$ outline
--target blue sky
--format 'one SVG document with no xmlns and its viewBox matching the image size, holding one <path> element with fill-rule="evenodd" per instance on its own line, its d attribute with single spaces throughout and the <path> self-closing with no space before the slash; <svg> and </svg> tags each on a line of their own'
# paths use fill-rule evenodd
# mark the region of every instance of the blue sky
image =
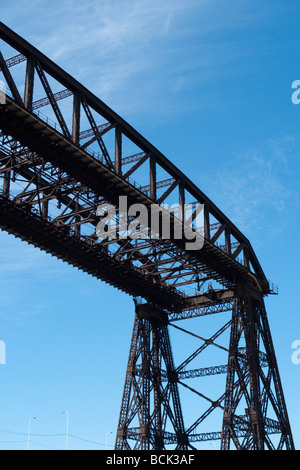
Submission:
<svg viewBox="0 0 300 470">
<path fill-rule="evenodd" d="M 23 2 L 16 0 L 13 9 L 6 3 L 1 8 L 1 20 L 41 50 L 89 88 L 157 147 L 196 183 L 236 224 L 250 240 L 269 279 L 279 286 L 279 295 L 266 300 L 267 309 L 296 446 L 300 448 L 300 415 L 298 397 L 300 366 L 292 363 L 292 343 L 300 338 L 299 303 L 299 189 L 300 107 L 291 102 L 293 80 L 300 79 L 299 52 L 299 1 L 213 0 L 166 1 L 150 0 L 89 0 L 81 3 L 70 0 L 30 0 Z M 0 236 L 0 337 L 7 345 L 7 364 L 1 366 L 0 449 L 26 448 L 29 417 L 38 417 L 31 423 L 32 449 L 63 448 L 67 416 L 61 412 L 69 410 L 70 449 L 98 449 L 114 443 L 133 319 L 133 303 L 129 297 L 2 232 Z"/>
</svg>

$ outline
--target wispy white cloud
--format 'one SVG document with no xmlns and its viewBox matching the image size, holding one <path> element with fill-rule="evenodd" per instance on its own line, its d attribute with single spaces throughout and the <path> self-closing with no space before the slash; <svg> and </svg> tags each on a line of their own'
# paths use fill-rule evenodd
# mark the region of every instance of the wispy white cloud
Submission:
<svg viewBox="0 0 300 470">
<path fill-rule="evenodd" d="M 0 230 L 0 278 L 2 281 L 2 285 L 11 276 L 15 278 L 17 273 L 19 279 L 23 279 L 25 282 L 29 280 L 29 276 L 41 279 L 56 279 L 60 275 L 64 276 L 64 267 L 63 262 L 60 266 L 57 261 L 48 254 L 12 236 Z"/>
<path fill-rule="evenodd" d="M 289 136 L 280 140 L 273 140 L 263 144 L 260 148 L 253 148 L 241 153 L 237 156 L 233 157 L 231 162 L 226 162 L 226 166 L 210 175 L 206 175 L 205 184 L 214 200 L 228 217 L 252 240 L 258 241 L 265 240 L 266 235 L 271 240 L 283 236 L 296 222 L 299 211 L 300 201 L 298 183 L 292 170 L 295 166 L 296 152 L 297 143 L 293 137 Z"/>
<path fill-rule="evenodd" d="M 125 2 L 120 0 L 108 0 L 77 2 L 73 0 L 53 1 L 29 0 L 25 3 L 17 0 L 13 14 L 9 6 L 2 6 L 3 22 L 6 18 L 9 24 L 86 85 L 115 110 L 131 121 L 133 115 L 162 116 L 186 112 L 206 106 L 217 106 L 210 94 L 219 82 L 220 70 L 229 76 L 240 73 L 238 66 L 240 57 L 246 58 L 247 54 L 260 54 L 263 49 L 252 51 L 239 46 L 236 34 L 243 30 L 243 40 L 247 41 L 248 36 L 259 23 L 269 21 L 270 9 L 266 2 L 260 3 L 260 8 L 255 8 L 256 0 L 235 1 L 229 0 L 190 0 L 186 2 L 179 0 L 129 0 Z M 221 172 L 217 178 L 213 177 L 208 189 L 217 188 L 216 197 L 222 207 L 240 224 L 250 230 L 258 224 L 258 208 L 264 208 L 267 212 L 260 211 L 260 217 L 271 212 L 280 216 L 283 207 L 292 199 L 291 188 L 286 186 L 278 167 L 287 174 L 287 159 L 291 157 L 290 151 L 283 147 L 283 142 L 268 142 L 268 149 L 250 150 L 239 157 L 233 157 L 232 164 Z M 194 99 L 193 92 L 205 86 L 210 81 L 214 83 L 209 92 L 201 95 L 201 102 Z M 282 7 L 281 1 L 279 7 L 272 6 L 272 14 L 276 15 Z M 247 225 L 252 217 L 251 228 Z"/>
<path fill-rule="evenodd" d="M 161 115 L 187 110 L 196 105 L 192 99 L 179 101 L 179 95 L 187 91 L 197 90 L 210 79 L 216 78 L 220 68 L 231 73 L 238 52 L 236 48 L 228 47 L 228 31 L 238 30 L 257 23 L 262 18 L 267 18 L 267 9 L 262 6 L 258 9 L 253 8 L 253 1 L 240 2 L 228 0 L 190 0 L 186 2 L 179 0 L 129 0 L 125 2 L 121 0 L 108 0 L 77 2 L 71 0 L 35 1 L 25 2 L 17 1 L 13 15 L 9 6 L 2 6 L 3 22 L 7 18 L 9 24 L 91 89 L 102 99 L 119 112 L 130 116 L 134 113 L 156 114 L 158 105 Z M 207 99 L 206 106 L 211 102 Z"/>
</svg>

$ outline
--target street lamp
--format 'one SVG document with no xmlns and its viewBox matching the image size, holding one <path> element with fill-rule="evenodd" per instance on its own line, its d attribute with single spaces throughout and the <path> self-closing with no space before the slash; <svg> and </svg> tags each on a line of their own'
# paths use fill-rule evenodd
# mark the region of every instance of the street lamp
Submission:
<svg viewBox="0 0 300 470">
<path fill-rule="evenodd" d="M 68 436 L 69 420 L 69 411 L 64 411 L 63 414 L 66 414 L 67 418 L 67 422 L 66 437 L 66 450 L 68 450 Z"/>
<path fill-rule="evenodd" d="M 36 417 L 33 417 L 29 418 L 28 434 L 28 451 L 30 447 L 30 435 L 31 421 L 36 419 Z"/>
<path fill-rule="evenodd" d="M 111 432 L 106 432 L 106 451 L 108 447 L 108 435 L 113 433 Z"/>
</svg>

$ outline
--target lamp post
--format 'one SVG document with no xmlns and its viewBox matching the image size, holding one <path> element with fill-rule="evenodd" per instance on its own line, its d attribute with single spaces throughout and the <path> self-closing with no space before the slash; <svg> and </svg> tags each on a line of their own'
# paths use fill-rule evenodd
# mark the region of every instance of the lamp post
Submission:
<svg viewBox="0 0 300 470">
<path fill-rule="evenodd" d="M 66 414 L 67 418 L 67 422 L 66 437 L 66 450 L 68 450 L 68 434 L 69 428 L 68 430 L 69 426 L 69 411 L 64 411 L 63 414 Z"/>
<path fill-rule="evenodd" d="M 106 451 L 108 447 L 108 435 L 113 433 L 111 432 L 106 432 Z"/>
<path fill-rule="evenodd" d="M 31 425 L 31 421 L 36 419 L 36 417 L 33 417 L 29 418 L 28 434 L 28 445 L 27 447 L 29 451 L 30 448 L 30 433 Z"/>
</svg>

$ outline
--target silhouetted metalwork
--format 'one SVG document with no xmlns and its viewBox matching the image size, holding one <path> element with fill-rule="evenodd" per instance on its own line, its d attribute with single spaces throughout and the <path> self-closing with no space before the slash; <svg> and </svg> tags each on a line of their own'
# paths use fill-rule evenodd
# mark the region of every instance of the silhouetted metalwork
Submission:
<svg viewBox="0 0 300 470">
<path fill-rule="evenodd" d="M 0 106 L 0 228 L 131 295 L 134 299 L 136 312 L 116 440 L 116 449 L 194 449 L 198 442 L 220 440 L 220 449 L 293 449 L 294 445 L 264 302 L 266 296 L 276 293 L 276 289 L 267 279 L 249 241 L 209 198 L 169 160 L 125 121 L 87 89 L 25 40 L 0 22 L 1 53 L 0 62 L 2 78 L 6 85 L 6 103 Z M 97 234 L 99 219 L 98 207 L 106 202 L 114 206 L 118 220 L 119 196 L 127 196 L 129 205 L 141 204 L 150 210 L 154 203 L 159 206 L 176 204 L 182 214 L 187 202 L 192 209 L 187 224 L 197 233 L 194 224 L 200 204 L 203 212 L 203 225 L 200 231 L 204 238 L 203 248 L 196 250 L 187 250 L 184 237 L 174 236 L 143 239 L 117 236 L 100 239 Z"/>
</svg>

